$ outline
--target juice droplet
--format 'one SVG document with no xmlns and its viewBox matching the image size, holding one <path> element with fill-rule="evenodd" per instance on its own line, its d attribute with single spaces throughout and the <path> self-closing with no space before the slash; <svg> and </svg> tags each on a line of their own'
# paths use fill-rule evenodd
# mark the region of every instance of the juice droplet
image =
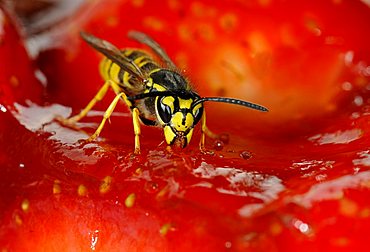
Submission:
<svg viewBox="0 0 370 252">
<path fill-rule="evenodd" d="M 145 190 L 149 193 L 154 193 L 158 192 L 159 188 L 159 186 L 156 182 L 150 181 L 146 183 L 145 186 Z"/>
<path fill-rule="evenodd" d="M 220 140 L 216 139 L 218 140 L 215 140 L 213 145 L 215 150 L 219 151 L 223 149 L 224 145 L 224 142 Z"/>
<path fill-rule="evenodd" d="M 243 159 L 247 159 L 246 160 L 251 158 L 252 157 L 252 153 L 248 151 L 243 151 L 240 153 L 240 157 L 242 157 Z"/>
</svg>

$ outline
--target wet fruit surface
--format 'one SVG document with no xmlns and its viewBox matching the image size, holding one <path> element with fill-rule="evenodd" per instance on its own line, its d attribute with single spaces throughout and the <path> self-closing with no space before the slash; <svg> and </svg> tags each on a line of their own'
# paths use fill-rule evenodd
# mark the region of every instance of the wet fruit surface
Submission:
<svg viewBox="0 0 370 252">
<path fill-rule="evenodd" d="M 215 3 L 211 1 L 131 1 L 111 0 L 88 2 L 64 20 L 33 39 L 36 58 L 32 61 L 27 55 L 13 19 L 4 12 L 0 12 L 0 55 L 1 61 L 0 82 L 0 248 L 6 251 L 56 251 L 63 247 L 68 250 L 99 251 L 132 250 L 147 251 L 300 251 L 361 251 L 367 247 L 367 233 L 370 223 L 370 183 L 369 114 L 370 38 L 367 33 L 370 27 L 370 7 L 360 1 L 221 1 Z M 54 120 L 56 115 L 67 117 L 80 111 L 103 84 L 98 72 L 99 54 L 79 39 L 79 30 L 85 30 L 105 39 L 120 47 L 142 47 L 126 38 L 127 31 L 132 29 L 146 32 L 158 41 L 203 96 L 226 96 L 244 99 L 265 105 L 270 109 L 270 113 L 261 113 L 225 104 L 206 104 L 208 126 L 215 132 L 226 133 L 223 141 L 207 139 L 207 148 L 213 152 L 211 156 L 199 152 L 200 131 L 198 126 L 187 149 L 170 152 L 165 147 L 162 129 L 142 126 L 142 155 L 133 155 L 134 140 L 131 114 L 124 104 L 120 104 L 98 140 L 90 143 L 82 141 L 94 132 L 113 96 L 113 91 L 85 118 L 73 127 L 66 127 Z"/>
</svg>

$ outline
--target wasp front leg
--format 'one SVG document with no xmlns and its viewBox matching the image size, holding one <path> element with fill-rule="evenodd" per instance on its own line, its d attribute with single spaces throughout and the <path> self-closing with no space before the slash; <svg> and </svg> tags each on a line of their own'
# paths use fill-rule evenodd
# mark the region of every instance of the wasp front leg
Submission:
<svg viewBox="0 0 370 252">
<path fill-rule="evenodd" d="M 220 135 L 214 133 L 210 130 L 208 128 L 206 124 L 206 115 L 205 110 L 203 113 L 201 125 L 201 138 L 199 148 L 200 146 L 200 151 L 204 153 L 209 153 L 205 148 L 205 136 L 206 136 L 213 139 L 219 139 L 220 137 Z"/>
<path fill-rule="evenodd" d="M 105 112 L 102 120 L 100 124 L 93 135 L 91 135 L 89 139 L 86 141 L 92 141 L 96 139 L 100 134 L 106 122 L 110 117 L 114 110 L 117 104 L 120 100 L 122 98 L 125 102 L 127 106 L 131 107 L 131 103 L 127 98 L 126 94 L 122 92 L 117 95 L 111 103 L 108 108 Z M 139 137 L 141 133 L 139 117 L 139 110 L 135 107 L 132 112 L 134 130 L 135 138 L 135 148 L 134 153 L 136 154 L 140 154 L 140 142 Z"/>
<path fill-rule="evenodd" d="M 115 108 L 120 99 L 122 98 L 125 100 L 127 100 L 126 96 L 124 93 L 120 93 L 116 95 L 116 96 L 109 106 L 105 112 L 102 120 L 95 132 L 94 134 L 89 137 L 88 141 L 92 141 L 96 139 L 100 134 L 107 120 L 109 119 Z"/>
</svg>

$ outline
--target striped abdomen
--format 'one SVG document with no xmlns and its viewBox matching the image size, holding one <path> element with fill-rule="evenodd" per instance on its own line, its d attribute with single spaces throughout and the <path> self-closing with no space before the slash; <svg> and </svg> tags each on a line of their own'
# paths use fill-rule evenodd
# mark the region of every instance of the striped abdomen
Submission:
<svg viewBox="0 0 370 252">
<path fill-rule="evenodd" d="M 120 67 L 109 59 L 104 57 L 100 64 L 100 73 L 104 80 L 111 80 L 119 84 L 122 88 L 126 90 L 135 89 L 137 83 L 137 79 L 127 72 Z M 155 70 L 160 69 L 159 65 L 153 61 L 151 57 L 143 51 L 137 50 L 126 49 L 121 51 L 122 55 L 123 55 L 133 61 L 134 64 L 138 66 L 144 75 L 148 75 Z M 142 84 L 140 82 L 140 87 Z"/>
</svg>

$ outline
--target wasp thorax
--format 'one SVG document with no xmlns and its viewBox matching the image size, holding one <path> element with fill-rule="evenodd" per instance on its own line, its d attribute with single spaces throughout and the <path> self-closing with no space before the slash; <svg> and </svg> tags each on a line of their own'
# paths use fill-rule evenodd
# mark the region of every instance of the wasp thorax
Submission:
<svg viewBox="0 0 370 252">
<path fill-rule="evenodd" d="M 171 96 L 166 96 L 164 97 L 158 97 L 156 100 L 156 111 L 158 119 L 160 123 L 164 128 L 164 133 L 167 144 L 171 145 L 175 145 L 183 148 L 190 142 L 193 132 L 193 128 L 199 121 L 202 115 L 202 104 L 199 104 L 193 107 L 194 100 L 192 98 L 184 99 L 179 97 Z"/>
</svg>

